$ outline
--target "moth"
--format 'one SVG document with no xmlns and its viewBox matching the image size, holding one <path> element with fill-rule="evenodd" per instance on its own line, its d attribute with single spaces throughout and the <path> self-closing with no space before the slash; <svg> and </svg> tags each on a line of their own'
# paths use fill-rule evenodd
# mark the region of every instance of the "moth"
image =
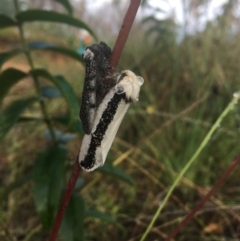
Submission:
<svg viewBox="0 0 240 241">
<path fill-rule="evenodd" d="M 90 134 L 93 124 L 95 118 L 96 110 L 103 98 L 107 91 L 115 84 L 114 81 L 107 81 L 109 75 L 110 77 L 110 71 L 109 73 L 110 68 L 108 63 L 112 52 L 110 48 L 103 41 L 98 44 L 94 44 L 91 46 L 86 48 L 83 54 L 83 58 L 86 64 L 86 70 L 83 90 L 81 106 L 79 115 L 82 122 L 83 129 L 86 134 Z"/>
<path fill-rule="evenodd" d="M 135 75 L 132 71 L 128 70 L 124 70 L 117 77 L 115 83 L 113 78 L 114 85 L 108 91 L 104 96 L 96 110 L 95 116 L 93 122 L 90 133 L 86 133 L 83 138 L 81 148 L 80 147 L 79 160 L 80 166 L 86 171 L 90 172 L 103 165 L 105 161 L 108 152 L 111 146 L 119 127 L 121 122 L 131 103 L 137 101 L 139 96 L 140 88 L 144 81 L 142 77 Z M 111 85 L 107 85 L 108 87 Z"/>
</svg>

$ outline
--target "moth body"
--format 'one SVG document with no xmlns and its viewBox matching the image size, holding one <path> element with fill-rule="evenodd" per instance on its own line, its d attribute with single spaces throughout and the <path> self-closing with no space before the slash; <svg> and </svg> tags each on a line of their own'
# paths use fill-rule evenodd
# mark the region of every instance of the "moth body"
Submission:
<svg viewBox="0 0 240 241">
<path fill-rule="evenodd" d="M 84 52 L 83 55 L 83 59 L 85 60 L 89 60 L 87 59 L 92 60 L 93 60 L 94 56 L 94 54 L 91 50 L 87 48 Z"/>
</svg>

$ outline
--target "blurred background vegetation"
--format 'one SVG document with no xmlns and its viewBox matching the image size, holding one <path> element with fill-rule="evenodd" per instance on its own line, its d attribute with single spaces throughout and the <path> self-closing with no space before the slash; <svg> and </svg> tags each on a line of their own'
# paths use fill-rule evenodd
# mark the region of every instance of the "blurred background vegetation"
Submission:
<svg viewBox="0 0 240 241">
<path fill-rule="evenodd" d="M 93 173 L 81 173 L 72 199 L 60 231 L 60 240 L 76 241 L 81 240 L 139 240 L 166 193 L 178 174 L 194 153 L 214 122 L 231 100 L 234 92 L 240 89 L 240 6 L 238 0 L 228 0 L 219 6 L 214 17 L 208 19 L 206 13 L 213 0 L 182 0 L 183 21 L 179 22 L 174 11 L 167 12 L 161 7 L 169 1 L 156 1 L 155 5 L 146 0 L 142 4 L 120 61 L 118 71 L 128 68 L 145 79 L 138 103 L 132 105 L 121 126 L 108 156 L 106 165 Z M 72 169 L 73 162 L 78 153 L 83 135 L 78 115 L 84 76 L 84 66 L 80 54 L 85 46 L 101 40 L 113 47 L 128 5 L 130 1 L 105 1 L 97 5 L 93 1 L 77 0 L 22 0 L 16 1 L 0 0 L 0 64 L 1 68 L 0 83 L 1 112 L 0 117 L 0 182 L 0 240 L 8 241 L 23 240 L 46 240 L 62 194 Z M 240 108 L 237 104 L 224 120 L 203 151 L 177 187 L 157 221 L 147 240 L 163 240 L 214 184 L 233 160 L 240 152 L 239 138 L 240 118 Z M 198 214 L 178 235 L 175 240 L 240 240 L 240 209 L 239 166 L 208 204 Z M 23 13 L 36 9 L 47 11 L 52 10 L 64 15 L 55 16 L 62 24 L 46 21 L 38 21 L 36 12 L 30 12 L 30 17 Z M 71 24 L 63 24 L 66 15 Z M 77 19 L 83 22 L 72 24 Z M 42 12 L 43 19 L 48 15 Z M 14 18 L 21 24 L 16 25 Z"/>
</svg>

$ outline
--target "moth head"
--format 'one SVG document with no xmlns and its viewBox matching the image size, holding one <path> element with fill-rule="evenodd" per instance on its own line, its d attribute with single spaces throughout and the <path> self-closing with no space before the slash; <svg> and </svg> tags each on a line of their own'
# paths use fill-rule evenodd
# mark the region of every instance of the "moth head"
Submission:
<svg viewBox="0 0 240 241">
<path fill-rule="evenodd" d="M 121 73 L 118 77 L 116 87 L 115 85 L 115 90 L 117 94 L 120 94 L 125 93 L 127 101 L 138 101 L 139 91 L 140 91 L 140 87 L 144 82 L 143 78 L 139 76 L 136 76 L 132 71 L 128 70 L 125 70 L 121 72 Z"/>
<path fill-rule="evenodd" d="M 93 60 L 94 56 L 94 53 L 88 48 L 86 48 L 86 49 L 82 55 L 84 60 L 89 60 L 87 59 Z"/>
<path fill-rule="evenodd" d="M 104 58 L 106 58 L 108 60 L 110 57 L 112 52 L 110 47 L 105 43 L 103 42 L 98 43 L 100 44 L 94 44 L 86 48 L 83 54 L 84 61 L 85 60 L 93 60 L 95 58 L 99 58 L 100 60 Z M 99 61 L 98 65 L 100 63 Z"/>
</svg>

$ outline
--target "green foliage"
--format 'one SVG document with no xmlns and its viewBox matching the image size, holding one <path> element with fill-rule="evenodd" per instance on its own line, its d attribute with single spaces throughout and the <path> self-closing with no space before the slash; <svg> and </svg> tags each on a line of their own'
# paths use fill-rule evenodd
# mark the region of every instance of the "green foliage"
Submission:
<svg viewBox="0 0 240 241">
<path fill-rule="evenodd" d="M 17 25 L 17 22 L 16 22 L 11 18 L 3 14 L 0 14 L 0 28 L 5 28 L 15 26 Z"/>
<path fill-rule="evenodd" d="M 115 220 L 111 217 L 105 213 L 101 212 L 97 210 L 85 210 L 85 215 L 86 219 L 87 217 L 99 219 L 110 223 L 114 223 L 117 221 Z"/>
<path fill-rule="evenodd" d="M 2 112 L 0 116 L 0 140 L 4 139 L 3 138 L 11 128 L 12 128 L 19 118 L 19 117 L 26 108 L 34 102 L 35 102 L 39 99 L 35 97 L 33 97 L 31 98 L 18 100 L 13 102 L 5 108 Z"/>
<path fill-rule="evenodd" d="M 51 53 L 60 54 L 63 58 L 67 57 L 73 61 L 83 64 L 82 56 L 69 47 L 65 47 L 39 40 L 32 42 L 28 42 L 25 36 L 25 32 L 24 23 L 40 21 L 59 23 L 65 24 L 85 30 L 96 39 L 96 36 L 92 29 L 84 22 L 78 19 L 73 16 L 73 9 L 68 0 L 55 0 L 64 6 L 69 14 L 65 14 L 54 11 L 50 11 L 35 9 L 17 12 L 13 18 L 0 13 L 0 28 L 17 27 L 19 31 L 22 47 L 13 48 L 0 53 L 0 67 L 4 67 L 6 63 L 10 62 L 15 58 L 26 57 L 30 70 L 22 70 L 17 68 L 9 67 L 3 69 L 0 74 L 0 102 L 2 105 L 2 111 L 0 117 L 0 140 L 11 138 L 9 135 L 17 129 L 23 130 L 26 128 L 27 137 L 23 135 L 24 140 L 29 137 L 28 128 L 31 124 L 36 130 L 39 125 L 45 126 L 43 130 L 45 147 L 36 146 L 33 159 L 36 160 L 29 167 L 32 171 L 31 175 L 20 176 L 5 187 L 0 189 L 0 202 L 3 203 L 14 191 L 22 189 L 25 184 L 33 183 L 33 188 L 32 195 L 34 200 L 36 212 L 43 227 L 45 232 L 49 232 L 58 209 L 62 196 L 63 191 L 69 176 L 69 171 L 73 168 L 66 164 L 70 149 L 68 146 L 75 138 L 77 133 L 82 139 L 83 131 L 78 116 L 80 102 L 72 84 L 61 74 L 52 74 L 50 68 L 34 68 L 36 59 L 32 56 L 41 52 L 41 56 L 47 53 Z M 85 201 L 77 191 L 85 188 L 85 182 L 83 177 L 76 182 L 79 183 L 67 209 L 61 228 L 60 235 L 62 241 L 80 241 L 84 240 L 84 221 L 86 217 L 89 220 L 93 218 L 104 221 L 114 223 L 114 219 L 108 215 L 95 209 L 91 209 L 85 210 Z M 118 167 L 111 166 L 106 166 L 98 171 L 126 182 L 130 184 L 134 184 L 133 178 Z M 21 84 L 25 86 L 28 86 L 30 80 L 35 88 L 35 93 L 27 87 L 25 87 L 27 93 L 14 96 L 11 94 L 13 89 Z M 49 107 L 52 103 L 57 105 L 64 100 L 68 104 L 61 109 L 61 114 L 57 113 Z M 26 238 L 27 239 L 36 233 L 31 231 Z M 29 143 L 29 147 L 33 143 Z"/>
<path fill-rule="evenodd" d="M 105 174 L 111 175 L 117 178 L 121 179 L 126 182 L 132 185 L 136 184 L 135 183 L 132 177 L 124 172 L 122 169 L 116 166 L 111 166 L 110 164 L 106 163 L 105 165 L 99 168 L 99 171 Z"/>
<path fill-rule="evenodd" d="M 21 23 L 27 22 L 42 21 L 46 21 L 60 23 L 69 24 L 67 25 L 72 26 L 84 29 L 88 31 L 96 40 L 97 38 L 94 33 L 89 26 L 82 21 L 67 14 L 60 13 L 53 11 L 41 10 L 35 9 L 33 10 L 28 10 L 21 12 L 20 13 L 16 15 L 16 19 Z"/>
<path fill-rule="evenodd" d="M 49 98 L 55 98 L 63 96 L 61 94 L 61 93 L 58 88 L 57 88 L 53 86 L 45 86 L 41 88 L 41 92 L 42 96 Z"/>
<path fill-rule="evenodd" d="M 63 76 L 54 76 L 50 74 L 47 70 L 43 69 L 35 69 L 30 72 L 35 78 L 42 77 L 46 78 L 47 79 L 53 83 L 59 90 L 62 94 L 63 98 L 64 97 L 68 104 L 71 118 L 69 124 L 72 124 L 77 116 L 77 115 L 79 108 L 79 102 L 77 97 L 71 85 L 67 82 Z"/>
<path fill-rule="evenodd" d="M 4 52 L 5 53 L 0 53 L 0 67 L 8 60 L 11 58 L 16 56 L 17 55 L 24 52 L 22 51 L 24 50 L 18 49 L 13 49 L 15 50 Z"/>
<path fill-rule="evenodd" d="M 84 240 L 83 235 L 84 231 L 83 226 L 83 218 L 85 214 L 85 207 L 83 199 L 78 195 L 74 194 L 73 194 L 71 198 L 70 202 L 65 214 L 64 219 L 61 226 L 60 233 L 60 237 L 61 237 L 63 241 L 82 241 Z"/>
<path fill-rule="evenodd" d="M 82 56 L 75 51 L 72 50 L 68 48 L 66 48 L 52 44 L 47 43 L 43 42 L 31 42 L 33 43 L 29 43 L 29 46 L 30 50 L 45 50 L 52 51 L 63 54 L 76 60 L 82 63 L 83 63 L 83 61 Z"/>
<path fill-rule="evenodd" d="M 7 93 L 11 87 L 17 83 L 20 80 L 27 76 L 27 73 L 24 72 L 13 68 L 9 68 L 7 69 L 1 73 L 0 78 L 1 89 L 0 90 L 0 104 Z"/>
<path fill-rule="evenodd" d="M 34 167 L 33 177 L 35 185 L 34 184 L 33 194 L 36 206 L 37 211 L 42 222 L 46 229 L 50 229 L 56 214 L 62 192 L 63 184 L 64 164 L 67 157 L 68 150 L 64 147 L 58 146 L 54 146 L 46 149 L 38 154 Z"/>
<path fill-rule="evenodd" d="M 155 17 L 162 9 L 153 9 L 153 14 L 134 26 L 121 59 L 119 69 L 130 69 L 143 77 L 145 81 L 140 93 L 139 102 L 132 105 L 127 114 L 115 140 L 106 164 L 94 173 L 81 173 L 62 225 L 59 237 L 62 241 L 99 240 L 130 240 L 141 239 L 143 233 L 158 209 L 164 207 L 161 214 L 156 216 L 156 223 L 146 240 L 161 240 L 174 229 L 178 221 L 199 202 L 205 191 L 212 187 L 239 152 L 239 103 L 233 106 L 212 135 L 204 143 L 204 149 L 194 157 L 194 162 L 181 180 L 177 180 L 178 186 L 164 205 L 165 194 L 173 189 L 173 184 L 196 152 L 212 126 L 232 99 L 232 94 L 239 89 L 240 69 L 240 34 L 237 28 L 240 19 L 234 14 L 234 1 L 230 0 L 224 5 L 221 14 L 209 21 L 201 31 L 189 34 L 170 17 L 165 19 Z M 3 43 L 13 39 L 0 53 L 0 100 L 1 104 L 0 125 L 1 146 L 0 151 L 0 169 L 1 183 L 0 194 L 2 226 L 0 240 L 10 239 L 39 241 L 46 238 L 58 208 L 84 133 L 78 115 L 84 72 L 82 57 L 77 52 L 72 36 L 68 36 L 68 28 L 73 26 L 75 31 L 91 29 L 89 33 L 95 36 L 92 29 L 83 21 L 76 19 L 73 15 L 73 8 L 76 13 L 80 10 L 70 6 L 68 1 L 56 1 L 64 6 L 67 14 L 43 10 L 29 10 L 12 15 L 0 15 L 0 37 Z M 214 240 L 238 238 L 237 229 L 238 221 L 236 208 L 240 200 L 239 181 L 239 170 L 236 170 L 212 200 L 211 206 L 204 207 L 202 211 L 179 235 L 176 240 Z M 60 23 L 66 33 L 64 41 L 49 30 L 56 23 Z M 205 232 L 212 224 L 220 228 L 215 232 Z M 18 28 L 22 28 L 24 39 L 16 38 Z M 48 31 L 40 33 L 35 22 L 39 23 Z M 101 21 L 102 15 L 95 12 L 93 17 L 97 22 Z M 149 8 L 148 1 L 143 1 L 144 5 Z M 10 33 L 14 33 L 14 40 Z"/>
</svg>

